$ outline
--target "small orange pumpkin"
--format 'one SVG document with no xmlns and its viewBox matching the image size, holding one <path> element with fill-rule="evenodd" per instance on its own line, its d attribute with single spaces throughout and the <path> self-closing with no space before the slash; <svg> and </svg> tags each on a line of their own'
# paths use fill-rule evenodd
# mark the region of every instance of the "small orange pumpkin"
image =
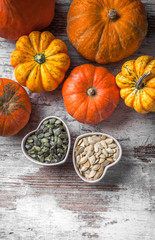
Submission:
<svg viewBox="0 0 155 240">
<path fill-rule="evenodd" d="M 29 97 L 27 93 L 24 88 L 14 81 L 9 79 L 0 78 L 0 136 L 2 136 L 6 137 L 14 135 L 20 131 L 27 123 L 29 119 L 31 112 L 31 105 Z"/>
<path fill-rule="evenodd" d="M 114 62 L 118 61 L 129 56 L 138 49 L 147 32 L 148 23 L 147 22 L 146 12 L 143 3 L 139 0 L 82 0 L 73 0 L 70 7 L 67 18 L 67 33 L 70 41 L 80 54 L 87 59 L 103 64 Z"/>
<path fill-rule="evenodd" d="M 119 90 L 115 82 L 115 77 L 106 68 L 102 67 L 96 67 L 90 64 L 86 64 L 81 66 L 76 67 L 71 73 L 68 78 L 64 83 L 63 87 L 62 92 L 63 97 L 65 106 L 69 114 L 73 117 L 78 121 L 84 123 L 91 124 L 95 124 L 109 117 L 112 113 L 116 107 L 119 101 Z"/>
<path fill-rule="evenodd" d="M 135 60 L 127 61 L 122 67 L 122 72 L 120 73 L 116 76 L 116 81 L 117 85 L 121 88 L 120 93 L 121 97 L 125 100 L 125 104 L 129 107 L 134 108 L 137 112 L 142 113 L 155 112 L 155 58 L 154 58 L 150 56 L 142 56 Z"/>
<path fill-rule="evenodd" d="M 62 41 L 54 38 L 53 34 L 47 31 L 43 32 L 35 31 L 27 35 L 20 37 L 16 44 L 16 50 L 14 50 L 11 56 L 11 63 L 15 70 L 15 76 L 17 81 L 22 85 L 26 86 L 30 90 L 34 92 L 52 91 L 56 89 L 63 80 L 65 76 L 65 74 L 68 69 L 70 65 L 70 59 L 68 55 L 67 45 Z"/>
</svg>

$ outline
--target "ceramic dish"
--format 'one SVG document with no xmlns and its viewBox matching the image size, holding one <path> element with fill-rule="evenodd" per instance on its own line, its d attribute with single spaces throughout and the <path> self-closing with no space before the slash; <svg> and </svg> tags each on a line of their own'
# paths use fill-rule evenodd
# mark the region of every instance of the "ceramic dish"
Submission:
<svg viewBox="0 0 155 240">
<path fill-rule="evenodd" d="M 122 156 L 122 149 L 118 141 L 113 137 L 107 134 L 99 132 L 92 132 L 94 133 L 89 133 L 78 136 L 74 144 L 73 151 L 73 162 L 74 168 L 78 176 L 84 181 L 88 183 L 89 183 L 93 184 L 98 182 L 102 180 L 104 177 L 108 169 L 113 166 L 117 164 L 120 160 Z M 79 140 L 85 137 L 91 136 L 94 135 L 103 135 L 109 138 L 112 138 L 114 142 L 115 142 L 118 147 L 119 151 L 119 155 L 117 159 L 118 160 L 116 160 L 112 163 L 105 167 L 102 175 L 99 179 L 95 180 L 89 180 L 85 178 L 85 177 L 80 174 L 76 166 L 75 157 L 75 149 Z"/>
<path fill-rule="evenodd" d="M 55 166 L 60 165 L 66 162 L 67 159 L 69 154 L 71 143 L 71 139 L 69 130 L 67 126 L 64 121 L 60 118 L 56 116 L 49 116 L 45 118 L 40 122 L 40 123 L 37 128 L 37 129 L 34 130 L 28 133 L 23 139 L 21 145 L 22 150 L 26 158 L 35 163 L 40 165 L 47 166 Z M 37 160 L 36 160 L 27 154 L 27 152 L 25 148 L 25 143 L 28 137 L 37 131 L 45 120 L 52 119 L 50 118 L 54 118 L 60 120 L 63 124 L 65 126 L 68 137 L 68 148 L 64 159 L 59 162 L 55 163 L 44 163 L 40 162 Z"/>
</svg>

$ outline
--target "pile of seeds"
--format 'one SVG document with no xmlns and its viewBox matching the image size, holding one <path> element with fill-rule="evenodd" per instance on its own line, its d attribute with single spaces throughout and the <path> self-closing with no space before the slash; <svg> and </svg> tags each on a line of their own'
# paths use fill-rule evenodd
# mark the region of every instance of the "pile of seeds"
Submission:
<svg viewBox="0 0 155 240">
<path fill-rule="evenodd" d="M 28 155 L 36 160 L 37 160 L 44 163 L 56 163 L 62 161 L 65 157 L 68 147 L 68 135 L 66 129 L 66 128 L 63 124 L 59 119 L 51 118 L 52 119 L 45 120 L 37 131 L 27 138 L 25 145 L 25 148 L 27 152 Z"/>
<path fill-rule="evenodd" d="M 91 181 L 99 179 L 102 175 L 106 166 L 112 163 L 118 159 L 119 155 L 119 149 L 117 145 L 112 138 L 109 138 L 104 135 L 90 135 L 92 136 L 85 137 L 79 140 L 75 148 L 75 160 L 76 166 L 81 176 L 82 176 Z"/>
</svg>

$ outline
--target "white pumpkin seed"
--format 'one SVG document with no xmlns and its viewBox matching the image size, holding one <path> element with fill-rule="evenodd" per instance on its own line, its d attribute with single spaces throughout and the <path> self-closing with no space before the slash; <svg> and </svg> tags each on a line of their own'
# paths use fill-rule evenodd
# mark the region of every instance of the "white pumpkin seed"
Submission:
<svg viewBox="0 0 155 240">
<path fill-rule="evenodd" d="M 87 167 L 87 170 L 90 166 L 90 164 L 88 160 L 87 162 L 85 162 L 83 166 Z"/>
<path fill-rule="evenodd" d="M 111 163 L 114 162 L 113 158 L 107 158 L 106 160 Z"/>
<path fill-rule="evenodd" d="M 82 166 L 82 168 L 78 170 L 81 170 L 81 172 L 85 172 L 88 168 L 86 166 Z"/>
<path fill-rule="evenodd" d="M 104 140 L 107 138 L 105 135 L 100 135 L 100 137 L 103 141 Z"/>
<path fill-rule="evenodd" d="M 79 165 L 80 162 L 80 158 L 81 159 L 79 155 L 76 157 L 76 161 Z"/>
<path fill-rule="evenodd" d="M 102 165 L 94 177 L 94 181 L 95 180 L 99 179 L 102 175 L 103 174 L 104 168 Z"/>
<path fill-rule="evenodd" d="M 107 148 L 106 151 L 111 154 L 115 153 L 114 152 L 113 149 L 109 148 Z"/>
<path fill-rule="evenodd" d="M 92 169 L 93 170 L 97 171 L 101 166 L 100 164 L 97 164 L 93 166 Z"/>
<path fill-rule="evenodd" d="M 102 153 L 106 156 L 104 157 L 108 157 L 108 152 L 104 149 L 102 149 Z"/>
<path fill-rule="evenodd" d="M 102 153 L 100 156 L 100 158 L 104 158 L 104 160 L 107 156 L 106 155 Z"/>
<path fill-rule="evenodd" d="M 89 173 L 89 178 L 91 178 L 95 176 L 96 172 L 97 171 L 91 170 L 90 175 Z"/>
<path fill-rule="evenodd" d="M 92 166 L 95 162 L 95 156 L 93 154 L 90 158 L 89 156 L 89 161 Z"/>
<path fill-rule="evenodd" d="M 104 167 L 105 167 L 110 164 L 110 162 L 106 160 L 100 165 Z"/>
<path fill-rule="evenodd" d="M 85 145 L 83 141 L 82 142 L 80 145 L 81 147 L 85 147 Z"/>
<path fill-rule="evenodd" d="M 113 143 L 113 139 L 112 138 L 109 138 L 105 139 L 105 141 L 108 145 L 112 143 Z"/>
<path fill-rule="evenodd" d="M 79 140 L 77 145 L 79 145 L 84 141 L 81 139 Z"/>
<path fill-rule="evenodd" d="M 88 158 L 86 155 L 84 158 L 83 156 L 80 160 L 79 164 L 85 164 L 83 163 L 87 162 Z"/>
<path fill-rule="evenodd" d="M 105 160 L 105 158 L 100 158 L 99 163 L 100 164 L 104 162 Z"/>
<path fill-rule="evenodd" d="M 98 147 L 99 146 L 95 144 L 94 147 L 94 151 L 97 153 L 99 149 Z"/>
<path fill-rule="evenodd" d="M 84 147 L 78 147 L 80 148 L 76 151 L 76 155 L 78 155 L 84 151 Z"/>
<path fill-rule="evenodd" d="M 107 148 L 107 146 L 106 142 L 102 140 L 101 143 L 102 147 Z"/>
<path fill-rule="evenodd" d="M 89 150 L 86 155 L 89 157 L 93 155 L 93 151 Z"/>
<path fill-rule="evenodd" d="M 100 158 L 98 157 L 102 154 L 102 150 L 100 148 L 99 150 L 96 154 L 96 158 Z"/>
<path fill-rule="evenodd" d="M 117 152 L 113 155 L 115 156 L 113 156 L 115 160 L 117 160 L 119 156 L 119 151 L 117 149 Z"/>
<path fill-rule="evenodd" d="M 112 149 L 117 147 L 118 146 L 114 143 L 111 144 L 110 143 L 108 147 Z"/>
</svg>

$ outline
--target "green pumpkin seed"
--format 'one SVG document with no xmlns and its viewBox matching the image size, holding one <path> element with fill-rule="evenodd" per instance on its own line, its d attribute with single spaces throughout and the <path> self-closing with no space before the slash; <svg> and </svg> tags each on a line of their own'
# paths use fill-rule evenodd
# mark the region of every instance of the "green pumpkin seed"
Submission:
<svg viewBox="0 0 155 240">
<path fill-rule="evenodd" d="M 61 121 L 60 120 L 56 120 L 55 122 L 55 126 L 62 124 L 61 123 Z"/>
<path fill-rule="evenodd" d="M 38 135 L 42 133 L 43 132 L 42 129 L 38 129 L 35 134 Z"/>
<path fill-rule="evenodd" d="M 40 129 L 41 133 L 44 128 L 44 125 L 43 124 L 41 125 L 39 131 Z"/>
<path fill-rule="evenodd" d="M 25 145 L 26 150 L 30 150 L 31 148 L 32 147 L 28 144 Z"/>
<path fill-rule="evenodd" d="M 34 151 L 35 149 L 38 153 L 39 152 L 41 148 L 38 146 L 34 146 Z"/>
<path fill-rule="evenodd" d="M 44 134 L 45 139 L 46 137 L 50 137 L 50 133 L 48 132 Z"/>
<path fill-rule="evenodd" d="M 34 142 L 35 145 L 37 146 L 41 146 L 41 143 L 37 138 Z"/>
<path fill-rule="evenodd" d="M 67 138 L 67 134 L 63 133 L 62 132 L 59 136 L 60 138 L 65 139 Z"/>
<path fill-rule="evenodd" d="M 40 139 L 44 137 L 44 134 L 42 133 L 38 135 L 39 140 Z"/>
<path fill-rule="evenodd" d="M 48 129 L 46 126 L 43 130 L 43 133 L 45 133 L 49 130 Z"/>
<path fill-rule="evenodd" d="M 53 118 L 49 120 L 50 125 L 51 124 L 54 124 L 56 120 L 56 119 Z"/>
<path fill-rule="evenodd" d="M 43 150 L 43 153 L 49 152 L 49 148 L 47 147 L 43 147 L 42 152 Z"/>
<path fill-rule="evenodd" d="M 43 138 L 42 137 L 41 142 L 44 143 L 48 142 L 48 139 L 47 138 Z"/>
<path fill-rule="evenodd" d="M 50 128 L 48 132 L 49 132 L 50 136 L 53 134 L 53 130 Z"/>
<path fill-rule="evenodd" d="M 45 145 L 43 146 L 50 147 L 50 143 L 47 142 L 43 144 Z"/>
<path fill-rule="evenodd" d="M 57 128 L 58 129 L 53 129 L 53 132 L 55 136 L 57 136 L 61 133 L 61 129 Z"/>
<path fill-rule="evenodd" d="M 33 143 L 34 141 L 34 140 L 30 138 L 30 139 L 27 140 L 28 143 Z"/>
<path fill-rule="evenodd" d="M 47 120 L 42 123 L 45 125 L 47 125 L 49 122 L 49 120 Z"/>
<path fill-rule="evenodd" d="M 45 160 L 43 156 L 40 156 L 38 157 L 40 162 L 44 162 Z"/>
<path fill-rule="evenodd" d="M 62 141 L 58 136 L 57 143 L 57 144 L 61 146 L 62 145 Z"/>
<path fill-rule="evenodd" d="M 56 144 L 57 143 L 58 137 L 56 136 L 54 136 L 54 140 Z"/>
</svg>

